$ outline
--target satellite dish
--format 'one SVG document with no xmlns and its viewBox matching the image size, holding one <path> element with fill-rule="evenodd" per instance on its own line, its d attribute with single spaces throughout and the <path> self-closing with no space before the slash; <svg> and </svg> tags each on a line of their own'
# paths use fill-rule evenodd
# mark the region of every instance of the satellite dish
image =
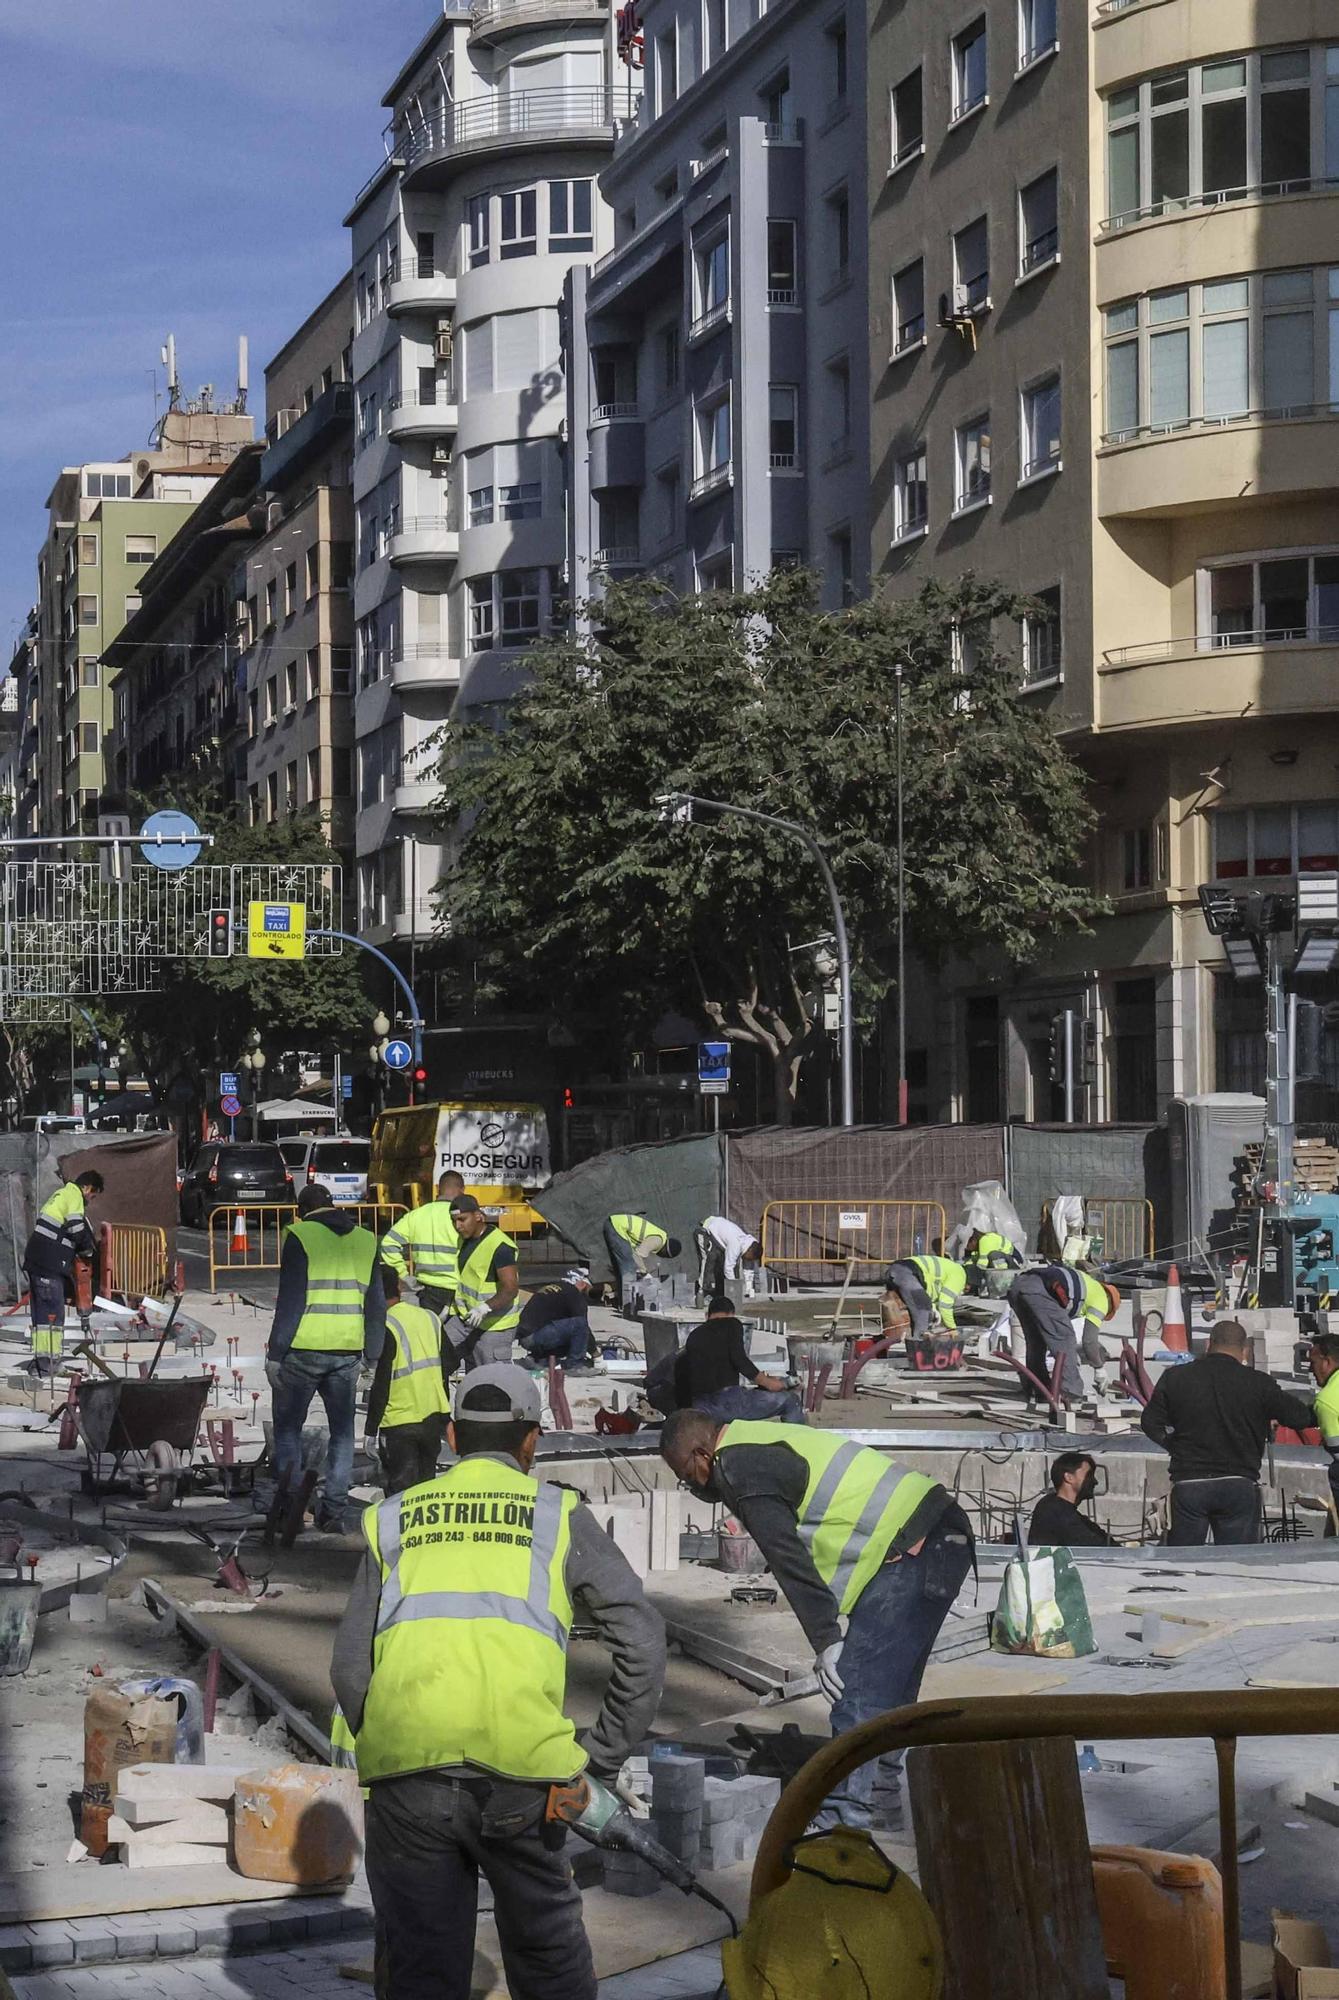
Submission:
<svg viewBox="0 0 1339 2000">
<path fill-rule="evenodd" d="M 200 829 L 189 815 L 173 810 L 162 810 L 151 815 L 141 828 L 137 837 L 146 860 L 158 868 L 169 871 L 181 870 L 197 861 L 201 852 Z"/>
</svg>

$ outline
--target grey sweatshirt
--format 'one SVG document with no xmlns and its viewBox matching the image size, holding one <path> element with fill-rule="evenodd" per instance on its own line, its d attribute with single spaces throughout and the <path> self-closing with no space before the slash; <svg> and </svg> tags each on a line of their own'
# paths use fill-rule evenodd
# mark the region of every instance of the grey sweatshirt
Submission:
<svg viewBox="0 0 1339 2000">
<path fill-rule="evenodd" d="M 577 1613 L 593 1624 L 613 1654 L 611 1674 L 595 1724 L 583 1736 L 593 1775 L 611 1778 L 648 1732 L 659 1703 L 666 1667 L 665 1629 L 660 1614 L 649 1604 L 629 1563 L 584 1505 L 578 1504 L 572 1514 L 564 1581 Z M 374 1637 L 381 1590 L 380 1568 L 367 1551 L 335 1640 L 330 1676 L 341 1711 L 356 1735 L 372 1674 Z M 516 1468 L 517 1460 L 501 1453 L 484 1453 L 499 1462 Z"/>
</svg>

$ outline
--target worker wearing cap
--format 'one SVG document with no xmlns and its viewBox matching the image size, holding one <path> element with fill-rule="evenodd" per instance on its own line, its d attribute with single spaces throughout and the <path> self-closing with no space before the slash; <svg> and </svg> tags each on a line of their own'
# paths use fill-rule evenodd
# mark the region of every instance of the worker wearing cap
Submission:
<svg viewBox="0 0 1339 2000">
<path fill-rule="evenodd" d="M 589 1314 L 590 1273 L 583 1267 L 572 1267 L 559 1280 L 538 1288 L 530 1295 L 520 1313 L 516 1339 L 532 1360 L 547 1362 L 553 1359 L 567 1371 L 585 1371 L 592 1347 Z"/>
<path fill-rule="evenodd" d="M 472 1195 L 459 1194 L 450 1201 L 451 1214 L 458 1233 L 455 1315 L 467 1334 L 461 1351 L 466 1370 L 509 1360 L 520 1317 L 517 1245 L 492 1222 Z"/>
<path fill-rule="evenodd" d="M 1328 1474 L 1331 1493 L 1335 1506 L 1339 1511 L 1339 1334 L 1323 1333 L 1313 1337 L 1308 1358 L 1310 1371 L 1317 1385 L 1314 1410 L 1315 1425 L 1320 1431 L 1322 1443 L 1329 1454 Z"/>
<path fill-rule="evenodd" d="M 24 1251 L 23 1264 L 29 1279 L 31 1339 L 38 1374 L 52 1374 L 62 1352 L 68 1285 L 77 1255 L 96 1256 L 96 1240 L 86 1214 L 86 1202 L 104 1191 L 102 1174 L 90 1169 L 65 1182 L 42 1206 Z"/>
<path fill-rule="evenodd" d="M 1024 1259 L 1022 1254 L 1009 1238 L 997 1231 L 973 1231 L 963 1254 L 968 1273 L 968 1286 L 977 1295 L 997 1296 L 1007 1288 L 1008 1278 L 1000 1279 L 997 1274 L 1015 1272 L 1023 1267 Z"/>
<path fill-rule="evenodd" d="M 885 1272 L 885 1291 L 901 1301 L 910 1316 L 912 1338 L 921 1337 L 935 1320 L 951 1331 L 956 1330 L 955 1306 L 968 1287 L 968 1273 L 961 1263 L 939 1255 L 917 1255 L 892 1263 Z"/>
<path fill-rule="evenodd" d="M 611 1784 L 653 1721 L 665 1673 L 664 1627 L 624 1557 L 572 1491 L 536 1480 L 531 1471 L 541 1422 L 538 1387 L 523 1369 L 506 1363 L 477 1369 L 457 1384 L 448 1438 L 459 1461 L 427 1482 L 366 1511 L 363 1526 L 368 1548 L 335 1642 L 330 1674 L 342 1714 L 355 1738 L 359 1780 L 367 1788 L 366 1865 L 394 2000 L 468 2000 L 480 1872 L 489 1883 L 508 1990 L 522 2000 L 595 2000 L 596 1982 L 577 1889 L 545 1813 L 549 1790 L 585 1770 Z M 614 1657 L 600 1712 L 581 1745 L 564 1710 L 567 1636 L 576 1616 L 595 1626 Z"/>
<path fill-rule="evenodd" d="M 1008 1290 L 1007 1301 L 1023 1328 L 1028 1371 L 1067 1404 L 1077 1403 L 1083 1396 L 1083 1381 L 1079 1369 L 1080 1343 L 1074 1323 L 1081 1326 L 1083 1359 L 1101 1375 L 1106 1363 L 1097 1329 L 1112 1317 L 1120 1303 L 1120 1292 L 1090 1272 L 1062 1263 L 1049 1263 L 1020 1272 Z M 1053 1358 L 1051 1372 L 1047 1372 L 1047 1353 Z"/>
<path fill-rule="evenodd" d="M 381 1239 L 380 1263 L 403 1278 L 412 1274 L 420 1306 L 442 1317 L 452 1312 L 456 1280 L 458 1235 L 450 1204 L 455 1197 L 464 1193 L 465 1184 L 459 1172 L 447 1171 L 438 1180 L 435 1198 L 403 1214 Z"/>
<path fill-rule="evenodd" d="M 973 1537 L 968 1519 L 944 1486 L 876 1451 L 824 1430 L 769 1422 L 727 1422 L 698 1409 L 680 1409 L 667 1418 L 661 1433 L 660 1452 L 678 1478 L 703 1500 L 725 1504 L 759 1545 L 769 1568 L 813 1647 L 818 1685 L 831 1704 L 834 1735 L 916 1700 L 931 1647 L 973 1563 Z M 869 1826 L 878 1759 L 857 1766 L 829 1797 L 814 1824 Z"/>
<path fill-rule="evenodd" d="M 382 1265 L 381 1275 L 386 1301 L 386 1338 L 370 1390 L 365 1425 L 365 1443 L 378 1438 L 387 1496 L 432 1477 L 438 1465 L 449 1403 L 446 1386 L 455 1354 L 444 1346 L 442 1322 L 435 1313 L 402 1297 L 398 1272 Z"/>
<path fill-rule="evenodd" d="M 645 1276 L 651 1272 L 656 1260 L 676 1258 L 680 1253 L 683 1245 L 664 1228 L 643 1215 L 634 1213 L 615 1213 L 608 1216 L 603 1225 L 603 1237 L 614 1269 L 619 1307 L 629 1304 L 639 1276 Z"/>
</svg>

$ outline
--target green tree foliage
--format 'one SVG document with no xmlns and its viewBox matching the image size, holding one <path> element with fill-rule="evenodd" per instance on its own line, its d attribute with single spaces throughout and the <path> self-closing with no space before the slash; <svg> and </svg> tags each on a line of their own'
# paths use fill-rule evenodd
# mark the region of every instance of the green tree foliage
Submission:
<svg viewBox="0 0 1339 2000">
<path fill-rule="evenodd" d="M 781 814 L 822 835 L 844 900 L 863 1000 L 885 994 L 893 977 L 896 867 L 894 661 L 904 661 L 904 795 L 908 940 L 923 958 L 973 950 L 1021 964 L 1036 956 L 1049 935 L 1084 924 L 1097 906 L 1076 876 L 1091 817 L 1082 777 L 1031 704 L 1017 701 L 1018 663 L 992 651 L 991 635 L 1014 648 L 1027 599 L 972 577 L 898 601 L 871 601 L 834 613 L 817 608 L 812 579 L 796 573 L 742 595 L 713 592 L 680 602 L 651 580 L 612 587 L 599 608 L 595 643 L 545 642 L 525 655 L 526 678 L 500 732 L 491 717 L 447 729 L 441 765 L 443 822 L 460 828 L 458 865 L 440 890 L 445 914 L 487 991 L 644 1025 L 669 1006 L 687 1007 L 729 1039 L 758 1045 L 772 1062 L 778 1119 L 789 1117 L 801 1057 L 814 1035 L 810 964 L 788 948 L 829 928 L 829 909 L 814 864 L 794 839 L 739 819 L 675 828 L 657 815 L 655 796 L 676 788 Z M 955 631 L 973 641 L 971 671 L 955 672 Z"/>
</svg>

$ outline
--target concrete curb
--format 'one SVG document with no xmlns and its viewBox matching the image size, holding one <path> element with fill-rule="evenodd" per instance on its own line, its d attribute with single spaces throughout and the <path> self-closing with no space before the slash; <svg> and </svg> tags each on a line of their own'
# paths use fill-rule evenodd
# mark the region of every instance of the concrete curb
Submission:
<svg viewBox="0 0 1339 2000">
<path fill-rule="evenodd" d="M 90 1966 L 115 1961 L 178 1959 L 195 1954 L 223 1957 L 328 1940 L 340 1935 L 371 1937 L 375 1926 L 370 1901 L 313 1897 L 241 1906 L 224 1904 L 166 1912 L 64 1920 L 0 1927 L 0 1973 L 25 1974 L 55 1967 Z"/>
</svg>

